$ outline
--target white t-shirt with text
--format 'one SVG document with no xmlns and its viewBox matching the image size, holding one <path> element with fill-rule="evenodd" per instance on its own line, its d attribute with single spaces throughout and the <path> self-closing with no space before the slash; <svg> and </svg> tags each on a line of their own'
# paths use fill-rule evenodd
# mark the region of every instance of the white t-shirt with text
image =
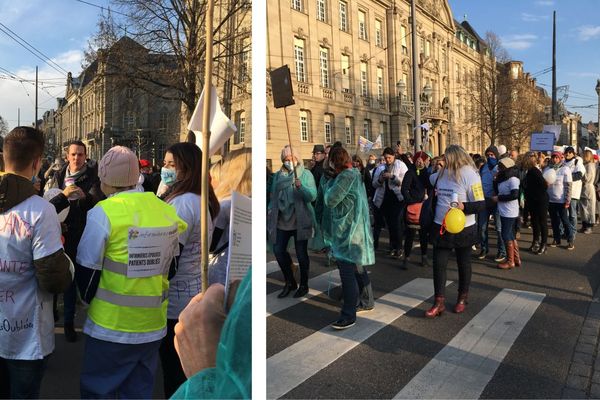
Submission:
<svg viewBox="0 0 600 400">
<path fill-rule="evenodd" d="M 519 216 L 519 206 L 518 199 L 507 201 L 498 201 L 498 212 L 501 217 L 510 218 L 515 218 Z M 510 178 L 498 184 L 498 195 L 508 195 L 513 190 L 519 190 L 520 180 L 516 177 L 510 177 Z"/>
<path fill-rule="evenodd" d="M 454 180 L 446 170 L 438 180 L 438 173 L 434 174 L 430 177 L 430 182 L 435 183 L 437 178 L 436 190 L 437 194 L 437 201 L 434 218 L 434 222 L 441 225 L 447 212 L 450 208 L 453 193 L 457 193 L 459 202 L 467 202 L 484 201 L 484 196 L 481 179 L 479 175 L 475 169 L 467 165 L 462 167 L 459 171 L 458 176 L 458 181 Z M 466 219 L 465 228 L 476 223 L 475 214 L 466 215 Z"/>
</svg>

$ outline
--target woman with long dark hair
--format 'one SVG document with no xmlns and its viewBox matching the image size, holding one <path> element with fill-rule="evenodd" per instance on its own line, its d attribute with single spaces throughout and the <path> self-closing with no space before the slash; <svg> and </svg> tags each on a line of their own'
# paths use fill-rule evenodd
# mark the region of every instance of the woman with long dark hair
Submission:
<svg viewBox="0 0 600 400">
<path fill-rule="evenodd" d="M 523 169 L 527 171 L 523 182 L 525 201 L 525 208 L 530 214 L 530 218 L 533 234 L 533 240 L 531 245 L 528 250 L 538 255 L 544 254 L 547 249 L 548 227 L 547 223 L 548 217 L 548 209 L 549 199 L 547 191 L 548 185 L 542 174 L 541 168 L 538 165 L 539 158 L 536 153 L 529 153 L 523 161 Z"/>
<path fill-rule="evenodd" d="M 432 308 L 425 312 L 425 317 L 434 318 L 445 311 L 446 268 L 450 254 L 454 250 L 457 259 L 459 280 L 457 302 L 454 308 L 454 313 L 463 313 L 466 307 L 471 278 L 471 246 L 478 242 L 478 231 L 476 221 L 476 215 L 485 208 L 485 202 L 481 179 L 469 154 L 460 145 L 450 145 L 445 152 L 445 167 L 431 176 L 430 181 L 434 186 L 435 196 L 434 221 L 431 234 L 433 249 L 433 265 L 435 302 Z M 445 216 L 452 206 L 463 211 L 466 216 L 464 229 L 458 233 L 453 234 L 444 230 Z"/>
<path fill-rule="evenodd" d="M 176 179 L 164 195 L 164 200 L 175 207 L 178 216 L 186 222 L 188 227 L 179 237 L 180 254 L 175 261 L 178 266 L 176 274 L 170 278 L 169 291 L 169 303 L 167 313 L 167 333 L 160 347 L 160 355 L 164 379 L 164 389 L 165 395 L 168 399 L 186 379 L 174 346 L 174 328 L 178 320 L 179 315 L 192 298 L 201 291 L 201 275 L 200 256 L 201 242 L 200 227 L 202 156 L 202 151 L 194 144 L 185 142 L 174 144 L 168 148 L 165 155 L 165 164 L 173 167 L 176 172 Z M 213 221 L 219 213 L 219 202 L 210 184 L 209 186 L 209 210 L 211 219 L 208 221 L 209 237 L 213 230 Z"/>
<path fill-rule="evenodd" d="M 325 243 L 331 248 L 331 252 L 337 263 L 342 284 L 343 298 L 343 304 L 340 318 L 332 324 L 333 328 L 339 330 L 349 328 L 355 324 L 357 308 L 361 311 L 370 311 L 374 305 L 373 294 L 366 267 L 375 263 L 372 234 L 370 230 L 368 200 L 360 172 L 352 166 L 352 161 L 346 150 L 341 147 L 333 147 L 330 152 L 328 161 L 335 177 L 327 183 L 324 189 L 324 204 L 330 211 L 331 217 L 329 229 L 324 229 L 325 235 Z M 358 298 L 364 288 L 368 294 L 363 298 Z"/>
</svg>

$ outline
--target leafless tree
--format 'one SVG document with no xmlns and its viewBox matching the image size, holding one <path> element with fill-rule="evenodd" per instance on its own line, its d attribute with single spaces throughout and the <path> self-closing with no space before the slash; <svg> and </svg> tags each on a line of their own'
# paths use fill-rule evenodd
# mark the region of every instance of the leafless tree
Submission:
<svg viewBox="0 0 600 400">
<path fill-rule="evenodd" d="M 5 137 L 9 132 L 8 128 L 8 124 L 6 120 L 1 116 L 0 117 L 0 143 L 1 145 L 3 141 L 3 137 Z"/>
<path fill-rule="evenodd" d="M 168 99 L 182 100 L 183 106 L 183 120 L 189 120 L 203 87 L 205 47 L 205 20 L 207 0 L 110 0 L 115 10 L 121 16 L 117 22 L 109 15 L 102 18 L 98 25 L 99 29 L 97 37 L 92 38 L 88 52 L 92 60 L 98 48 L 109 46 L 115 42 L 115 32 L 119 31 L 130 37 L 150 51 L 156 57 L 150 58 L 136 59 L 129 54 L 113 54 L 110 59 L 120 74 L 127 78 L 132 86 L 147 90 L 148 86 L 169 89 L 159 94 Z M 250 50 L 250 0 L 217 0 L 215 4 L 214 35 L 214 78 L 221 86 L 238 87 L 237 93 L 248 89 L 249 85 L 240 83 L 240 69 L 244 70 L 243 81 L 247 83 L 251 72 L 239 65 Z M 156 68 L 157 57 L 162 68 Z M 154 65 L 143 65 L 146 59 Z M 225 90 L 224 97 L 233 95 Z M 230 99 L 226 98 L 224 103 L 227 104 Z"/>
</svg>

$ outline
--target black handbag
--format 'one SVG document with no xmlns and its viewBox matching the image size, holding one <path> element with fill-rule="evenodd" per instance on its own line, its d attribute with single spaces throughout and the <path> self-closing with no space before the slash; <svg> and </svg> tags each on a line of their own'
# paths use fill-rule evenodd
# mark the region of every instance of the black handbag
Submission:
<svg viewBox="0 0 600 400">
<path fill-rule="evenodd" d="M 420 228 L 424 231 L 430 231 L 433 225 L 436 203 L 437 205 L 437 196 L 436 191 L 437 183 L 441 175 L 441 171 L 437 176 L 432 192 L 432 196 L 428 197 L 422 204 L 420 216 L 419 221 Z"/>
</svg>

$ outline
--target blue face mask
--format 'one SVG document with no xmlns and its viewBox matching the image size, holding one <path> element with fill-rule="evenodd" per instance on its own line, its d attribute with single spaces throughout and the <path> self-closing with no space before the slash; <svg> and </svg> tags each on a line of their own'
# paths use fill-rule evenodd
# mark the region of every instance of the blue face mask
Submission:
<svg viewBox="0 0 600 400">
<path fill-rule="evenodd" d="M 293 167 L 292 162 L 290 161 L 284 161 L 284 163 L 283 163 L 285 167 L 288 171 L 292 171 Z"/>
<path fill-rule="evenodd" d="M 487 162 L 489 166 L 493 168 L 494 167 L 496 166 L 498 162 L 497 159 L 493 158 L 491 158 L 491 157 L 487 159 Z"/>
<path fill-rule="evenodd" d="M 161 171 L 161 178 L 164 184 L 168 185 L 169 186 L 173 184 L 176 180 L 176 170 L 167 168 L 162 166 Z"/>
</svg>

